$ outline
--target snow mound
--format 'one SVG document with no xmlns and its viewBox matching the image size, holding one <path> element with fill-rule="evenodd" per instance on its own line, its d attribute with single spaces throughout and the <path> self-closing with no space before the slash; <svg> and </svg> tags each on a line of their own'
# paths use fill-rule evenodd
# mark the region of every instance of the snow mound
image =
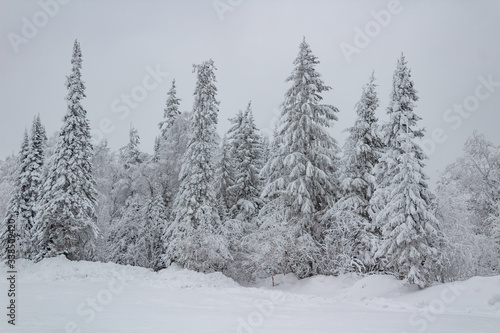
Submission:
<svg viewBox="0 0 500 333">
<path fill-rule="evenodd" d="M 68 260 L 63 256 L 35 262 L 19 259 L 16 264 L 19 292 L 16 310 L 19 315 L 15 330 L 20 333 L 43 332 L 72 332 L 66 327 L 76 327 L 81 332 L 165 332 L 165 326 L 169 332 L 261 332 L 265 333 L 290 332 L 382 332 L 386 333 L 417 332 L 439 333 L 446 332 L 472 332 L 497 333 L 500 326 L 500 276 L 472 278 L 466 281 L 438 284 L 422 290 L 387 275 L 362 276 L 354 274 L 335 276 L 316 276 L 300 280 L 291 274 L 275 276 L 276 287 L 271 287 L 271 278 L 261 280 L 249 287 L 244 287 L 220 273 L 199 273 L 174 265 L 158 272 L 143 268 L 106 263 Z M 14 332 L 4 319 L 0 324 L 0 332 Z M 7 290 L 7 279 L 0 280 L 0 289 Z M 0 265 L 0 275 L 6 273 L 6 265 Z M 7 304 L 6 292 L 0 303 Z"/>
<path fill-rule="evenodd" d="M 61 280 L 72 281 L 78 281 L 85 280 L 93 282 L 105 282 L 118 277 L 123 280 L 129 282 L 134 281 L 144 286 L 151 286 L 157 288 L 169 288 L 173 289 L 196 288 L 224 288 L 240 286 L 235 281 L 225 276 L 221 273 L 201 273 L 182 268 L 175 264 L 158 272 L 146 268 L 127 265 L 121 265 L 113 263 L 107 263 L 83 261 L 71 261 L 62 255 L 57 257 L 44 259 L 37 263 L 27 260 L 21 259 L 16 261 L 16 267 L 18 272 L 19 278 L 26 282 L 57 281 Z M 1 270 L 6 270 L 4 265 Z"/>
<path fill-rule="evenodd" d="M 409 302 L 424 311 L 439 311 L 444 310 L 451 313 L 486 315 L 495 315 L 500 316 L 500 276 L 493 276 L 489 277 L 474 277 L 464 281 L 460 281 L 436 285 L 413 293 L 408 293 L 402 296 L 401 300 Z"/>
<path fill-rule="evenodd" d="M 271 287 L 271 278 L 259 280 L 256 284 L 257 288 L 284 292 L 288 294 L 301 295 L 303 299 L 310 299 L 319 298 L 325 301 L 363 304 L 364 306 L 369 308 L 396 311 L 442 312 L 460 314 L 471 314 L 489 316 L 500 316 L 500 276 L 486 277 L 475 277 L 468 280 L 443 284 L 439 283 L 425 289 L 421 290 L 416 286 L 410 285 L 389 275 L 373 275 L 364 277 L 354 274 L 345 274 L 338 276 L 325 276 L 321 275 L 299 280 L 292 274 L 274 276 L 276 287 Z"/>
<path fill-rule="evenodd" d="M 156 277 L 151 281 L 157 286 L 165 286 L 176 289 L 193 288 L 223 288 L 238 287 L 239 285 L 235 281 L 219 272 L 211 273 L 201 273 L 182 268 L 175 264 L 174 264 L 158 272 Z"/>
<path fill-rule="evenodd" d="M 81 280 L 98 281 L 110 279 L 119 275 L 127 278 L 142 279 L 153 272 L 142 267 L 125 266 L 112 263 L 106 263 L 83 261 L 70 261 L 63 255 L 51 258 L 46 258 L 39 262 L 35 263 L 29 260 L 20 259 L 16 261 L 16 266 L 20 279 L 27 282 L 68 280 Z"/>
<path fill-rule="evenodd" d="M 322 297 L 333 297 L 350 287 L 361 277 L 355 276 L 357 275 L 346 274 L 338 276 L 330 276 L 320 275 L 307 278 L 300 280 L 290 273 L 285 275 L 279 274 L 274 277 L 275 286 L 272 290 L 278 290 L 292 293 Z M 271 287 L 271 278 L 266 278 L 258 281 L 255 285 L 261 288 L 267 288 Z"/>
<path fill-rule="evenodd" d="M 408 285 L 401 281 L 390 275 L 372 275 L 363 278 L 355 282 L 348 291 L 346 296 L 352 299 L 361 300 L 367 298 L 377 298 L 381 297 L 388 298 L 394 298 L 409 293 L 417 291 L 419 287 L 412 285 Z"/>
</svg>

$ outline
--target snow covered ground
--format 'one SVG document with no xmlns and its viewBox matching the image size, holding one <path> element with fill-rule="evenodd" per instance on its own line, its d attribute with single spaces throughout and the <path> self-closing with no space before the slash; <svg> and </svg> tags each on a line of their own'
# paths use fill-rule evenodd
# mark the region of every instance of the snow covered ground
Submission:
<svg viewBox="0 0 500 333">
<path fill-rule="evenodd" d="M 464 282 L 437 285 L 423 290 L 404 285 L 390 276 L 371 276 L 363 278 L 347 275 L 337 277 L 321 276 L 299 280 L 291 275 L 275 277 L 279 285 L 271 288 L 271 279 L 260 281 L 253 287 L 243 287 L 220 273 L 204 274 L 193 272 L 174 266 L 156 273 L 143 268 L 90 262 L 72 262 L 62 257 L 43 260 L 36 264 L 23 260 L 17 262 L 17 315 L 15 328 L 7 323 L 7 270 L 1 267 L 1 314 L 0 332 L 28 332 L 32 333 L 59 332 L 226 332 L 298 332 L 303 333 L 326 332 L 472 332 L 477 333 L 500 332 L 500 277 L 476 277 Z"/>
</svg>

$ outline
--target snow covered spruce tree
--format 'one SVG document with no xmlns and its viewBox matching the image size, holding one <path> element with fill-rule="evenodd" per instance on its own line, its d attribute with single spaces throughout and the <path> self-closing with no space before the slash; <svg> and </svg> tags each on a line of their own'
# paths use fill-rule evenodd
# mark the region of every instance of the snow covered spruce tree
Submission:
<svg viewBox="0 0 500 333">
<path fill-rule="evenodd" d="M 85 87 L 81 79 L 81 73 L 82 57 L 79 42 L 75 41 L 73 51 L 72 62 L 72 73 L 67 78 L 66 86 L 68 90 L 67 101 L 67 112 L 64 118 L 64 123 L 60 132 L 55 153 L 50 160 L 49 171 L 43 185 L 42 196 L 36 218 L 34 238 L 35 243 L 38 247 L 37 259 L 54 256 L 63 253 L 71 260 L 92 259 L 97 232 L 95 208 L 97 195 L 93 178 L 91 160 L 93 153 L 89 123 L 86 117 L 86 112 L 80 103 L 85 96 Z"/>
<path fill-rule="evenodd" d="M 167 220 L 166 218 L 167 214 L 163 199 L 161 195 L 155 193 L 151 187 L 151 197 L 147 199 L 144 208 L 144 217 L 146 221 L 145 231 L 146 247 L 146 254 L 149 267 L 156 271 L 165 267 L 163 260 L 164 248 L 163 235 L 167 225 Z"/>
<path fill-rule="evenodd" d="M 172 86 L 167 94 L 167 98 L 163 116 L 164 120 L 158 124 L 161 132 L 161 137 L 166 140 L 168 136 L 168 130 L 172 127 L 174 123 L 177 118 L 181 113 L 179 110 L 180 99 L 176 97 L 176 91 L 175 78 L 172 82 Z"/>
<path fill-rule="evenodd" d="M 127 265 L 142 266 L 147 267 L 145 248 L 144 244 L 146 240 L 144 236 L 144 220 L 142 208 L 144 204 L 143 197 L 135 193 L 126 198 L 125 204 L 121 209 L 121 215 L 113 221 L 113 228 L 110 234 L 109 244 L 108 259 L 115 263 Z"/>
<path fill-rule="evenodd" d="M 295 68 L 287 81 L 293 83 L 285 95 L 278 128 L 275 137 L 274 148 L 270 159 L 263 168 L 261 175 L 267 180 L 261 196 L 268 201 L 262 211 L 262 232 L 279 229 L 285 239 L 281 252 L 281 263 L 276 266 L 283 267 L 301 277 L 312 275 L 320 271 L 320 242 L 324 228 L 320 221 L 320 216 L 328 206 L 332 204 L 339 191 L 335 176 L 338 166 L 338 149 L 336 141 L 328 134 L 327 130 L 337 118 L 335 114 L 338 110 L 334 106 L 321 104 L 321 93 L 332 89 L 324 84 L 315 68 L 319 62 L 304 39 L 300 44 L 298 56 L 294 62 Z M 261 257 L 276 257 L 275 253 L 263 253 Z M 272 247 L 261 246 L 272 251 L 280 251 Z"/>
<path fill-rule="evenodd" d="M 230 150 L 230 145 L 226 136 L 224 136 L 222 140 L 220 157 L 217 175 L 218 175 L 217 184 L 217 198 L 219 214 L 223 222 L 229 218 L 229 212 L 234 203 L 234 198 L 232 197 L 229 189 L 234 185 L 235 170 L 234 161 L 231 156 Z"/>
<path fill-rule="evenodd" d="M 221 222 L 217 207 L 215 185 L 215 161 L 216 151 L 218 147 L 216 129 L 219 103 L 216 99 L 217 89 L 215 85 L 215 67 L 213 61 L 209 60 L 193 67 L 198 76 L 194 95 L 194 103 L 191 118 L 191 136 L 187 150 L 185 154 L 180 176 L 181 182 L 173 207 L 175 218 L 166 231 L 165 237 L 166 253 L 165 259 L 166 263 L 175 262 L 187 268 L 204 272 L 221 271 L 231 257 L 228 250 L 227 241 L 223 236 Z"/>
<path fill-rule="evenodd" d="M 121 218 L 117 220 L 115 228 L 112 232 L 111 239 L 113 243 L 110 247 L 109 259 L 116 263 L 140 266 L 157 270 L 163 268 L 162 256 L 163 254 L 163 243 L 162 238 L 164 227 L 166 223 L 165 212 L 162 196 L 151 193 L 151 197 L 135 193 L 127 199 Z"/>
<path fill-rule="evenodd" d="M 363 88 L 361 99 L 356 105 L 356 110 L 357 118 L 353 127 L 346 130 L 349 134 L 343 150 L 343 156 L 341 160 L 341 166 L 340 179 L 343 192 L 343 197 L 339 202 L 341 206 L 351 210 L 367 220 L 371 219 L 368 210 L 370 200 L 376 187 L 376 183 L 373 170 L 377 163 L 381 152 L 382 144 L 378 132 L 378 121 L 374 113 L 380 104 L 375 90 L 376 86 L 373 72 L 368 82 Z"/>
<path fill-rule="evenodd" d="M 385 176 L 372 198 L 372 203 L 381 210 L 376 214 L 376 224 L 381 228 L 382 238 L 378 255 L 386 259 L 385 270 L 393 272 L 403 279 L 407 279 L 411 283 L 424 288 L 434 277 L 437 262 L 438 222 L 433 211 L 433 196 L 428 187 L 423 169 L 425 156 L 422 150 L 415 140 L 424 136 L 424 130 L 416 127 L 420 118 L 413 111 L 418 98 L 405 57 L 401 55 L 394 73 L 390 103 L 387 111 L 390 118 L 389 122 L 385 124 L 383 133 L 386 149 L 379 161 L 384 164 Z"/>
<path fill-rule="evenodd" d="M 0 239 L 0 243 L 2 251 L 2 258 L 6 258 L 7 255 L 12 256 L 13 254 L 17 258 L 21 258 L 25 257 L 26 251 L 25 252 L 26 237 L 29 240 L 30 229 L 29 224 L 31 217 L 31 211 L 29 208 L 29 198 L 27 177 L 29 168 L 28 164 L 29 148 L 29 138 L 27 130 L 25 130 L 19 154 L 17 158 L 17 164 L 16 177 L 13 190 L 11 194 L 5 218 L 2 224 Z M 14 239 L 12 236 L 12 227 L 11 220 L 14 220 Z M 16 253 L 11 253 L 13 248 Z"/>
<path fill-rule="evenodd" d="M 35 220 L 36 210 L 40 197 L 40 189 L 43 176 L 44 154 L 45 141 L 47 140 L 45 130 L 38 115 L 33 120 L 30 135 L 25 131 L 18 159 L 18 163 L 17 178 L 14 191 L 11 195 L 9 207 L 4 223 L 6 227 L 9 219 L 14 219 L 16 228 L 16 258 L 31 258 L 34 250 L 31 242 L 32 230 Z M 2 229 L 2 234 L 0 237 L 0 244 L 6 245 L 6 229 Z"/>
<path fill-rule="evenodd" d="M 182 162 L 182 158 L 187 146 L 187 137 L 189 136 L 188 115 L 180 112 L 179 107 L 181 99 L 176 96 L 176 84 L 174 79 L 171 87 L 167 94 L 167 98 L 165 107 L 163 111 L 163 120 L 158 124 L 160 133 L 155 142 L 154 156 L 153 161 L 158 163 L 156 169 L 159 174 L 157 182 L 161 185 L 164 202 L 168 209 L 171 210 L 174 197 L 179 187 L 179 172 Z"/>
<path fill-rule="evenodd" d="M 224 220 L 224 230 L 226 237 L 229 241 L 229 246 L 233 259 L 223 273 L 239 281 L 251 281 L 253 271 L 252 262 L 253 248 L 246 246 L 242 240 L 246 236 L 256 231 L 258 223 L 256 217 L 264 202 L 260 197 L 262 186 L 262 180 L 259 173 L 263 165 L 264 150 L 263 141 L 255 125 L 251 109 L 251 102 L 245 111 L 240 110 L 234 118 L 230 119 L 232 126 L 227 133 L 228 139 L 226 144 L 223 148 L 221 161 L 222 167 L 220 186 L 220 198 L 226 198 L 227 213 Z"/>
<path fill-rule="evenodd" d="M 129 140 L 128 144 L 124 147 L 120 149 L 120 159 L 121 159 L 125 169 L 129 169 L 132 165 L 136 165 L 142 163 L 141 153 L 138 147 L 140 143 L 140 138 L 137 129 L 132 126 L 131 125 L 129 133 Z"/>
<path fill-rule="evenodd" d="M 31 227 L 33 226 L 36 213 L 34 210 L 36 208 L 37 204 L 41 197 L 41 188 L 43 181 L 43 168 L 45 160 L 45 154 L 44 154 L 47 138 L 45 129 L 41 122 L 39 114 L 34 118 L 30 135 L 30 140 L 29 169 L 29 179 L 30 187 L 32 192 L 31 199 L 33 210 Z"/>
<path fill-rule="evenodd" d="M 230 214 L 231 218 L 235 218 L 248 223 L 251 218 L 255 217 L 262 206 L 262 200 L 260 197 L 262 186 L 262 182 L 259 174 L 262 167 L 263 148 L 262 139 L 255 125 L 250 102 L 245 111 L 239 111 L 236 117 L 230 120 L 233 125 L 227 133 L 230 141 L 230 155 L 234 165 L 234 183 L 227 189 L 235 203 L 230 208 Z"/>
<path fill-rule="evenodd" d="M 376 186 L 376 181 L 373 168 L 377 165 L 381 151 L 382 145 L 378 132 L 378 121 L 374 113 L 379 106 L 374 75 L 373 72 L 367 84 L 363 88 L 361 99 L 355 106 L 357 117 L 354 126 L 346 130 L 350 134 L 346 140 L 340 165 L 340 181 L 343 193 L 342 197 L 325 215 L 325 219 L 331 223 L 327 238 L 325 242 L 332 258 L 331 262 L 335 265 L 334 270 L 349 270 L 355 268 L 362 271 L 370 271 L 375 264 L 374 257 L 376 249 L 378 231 L 372 223 L 369 213 L 369 205 Z"/>
</svg>

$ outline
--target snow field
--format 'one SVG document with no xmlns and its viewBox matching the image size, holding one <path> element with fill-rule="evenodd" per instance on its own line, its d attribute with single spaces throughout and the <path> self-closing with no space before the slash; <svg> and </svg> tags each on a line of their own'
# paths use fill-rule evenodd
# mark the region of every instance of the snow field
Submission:
<svg viewBox="0 0 500 333">
<path fill-rule="evenodd" d="M 35 264 L 26 260 L 17 261 L 18 279 L 18 314 L 15 327 L 8 325 L 5 317 L 0 323 L 0 332 L 204 332 L 235 332 L 240 333 L 263 332 L 383 332 L 458 332 L 491 333 L 500 331 L 500 277 L 477 277 L 461 282 L 440 284 L 421 290 L 385 275 L 359 276 L 346 274 L 339 276 L 317 276 L 300 280 L 290 274 L 275 276 L 276 287 L 272 287 L 270 279 L 260 280 L 250 287 L 243 287 L 221 273 L 205 274 L 187 270 L 174 265 L 157 273 L 144 268 L 105 263 L 70 261 L 63 257 L 55 257 Z M 7 281 L 2 277 L 0 289 L 6 291 Z M 6 304 L 6 293 L 2 291 L 2 304 Z M 1 275 L 6 276 L 6 269 L 2 266 Z"/>
</svg>

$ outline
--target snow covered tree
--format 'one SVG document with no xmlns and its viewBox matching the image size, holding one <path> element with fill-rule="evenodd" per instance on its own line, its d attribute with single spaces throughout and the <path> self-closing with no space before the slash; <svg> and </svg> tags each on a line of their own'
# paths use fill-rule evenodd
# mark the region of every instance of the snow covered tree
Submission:
<svg viewBox="0 0 500 333">
<path fill-rule="evenodd" d="M 234 177 L 235 172 L 234 168 L 234 162 L 231 156 L 230 145 L 226 136 L 224 136 L 222 142 L 220 159 L 217 173 L 218 177 L 217 184 L 218 184 L 217 193 L 218 210 L 221 217 L 221 220 L 225 221 L 229 216 L 229 212 L 234 203 L 234 199 L 231 195 L 229 190 L 234 184 Z"/>
<path fill-rule="evenodd" d="M 167 139 L 168 129 L 173 126 L 175 120 L 181 113 L 179 110 L 180 99 L 176 97 L 176 91 L 175 78 L 172 82 L 172 86 L 167 94 L 168 95 L 165 108 L 164 110 L 163 121 L 159 123 L 159 127 L 161 132 L 162 139 Z"/>
<path fill-rule="evenodd" d="M 335 205 L 326 213 L 324 218 L 331 223 L 329 234 L 329 239 L 333 242 L 348 242 L 348 244 L 342 245 L 327 244 L 328 248 L 336 251 L 333 256 L 340 255 L 348 261 L 352 261 L 357 268 L 363 267 L 363 271 L 371 270 L 375 264 L 374 257 L 376 250 L 376 236 L 378 232 L 372 224 L 369 214 L 369 204 L 376 187 L 376 181 L 373 168 L 377 165 L 381 151 L 382 145 L 378 132 L 377 118 L 375 112 L 379 104 L 373 72 L 368 83 L 364 86 L 360 101 L 355 105 L 357 118 L 353 127 L 347 129 L 349 134 L 343 149 L 343 155 L 340 165 L 340 179 L 343 195 Z M 347 253 L 346 245 L 352 252 Z M 353 237 L 346 240 L 346 235 Z"/>
<path fill-rule="evenodd" d="M 39 115 L 34 118 L 29 139 L 29 144 L 28 153 L 21 169 L 25 168 L 23 178 L 23 191 L 22 195 L 24 208 L 22 214 L 25 218 L 25 224 L 22 237 L 21 238 L 22 244 L 19 248 L 22 256 L 26 258 L 30 258 L 34 249 L 31 243 L 31 237 L 32 227 L 34 226 L 37 207 L 41 197 L 41 188 L 43 180 L 43 170 L 45 158 L 44 154 L 45 144 L 47 139 L 45 129 L 41 122 Z"/>
<path fill-rule="evenodd" d="M 483 234 L 491 236 L 491 219 L 498 215 L 498 204 L 500 201 L 500 146 L 494 144 L 486 139 L 484 135 L 474 132 L 472 136 L 467 140 L 464 146 L 464 155 L 447 168 L 447 176 L 456 183 L 462 192 L 468 192 L 471 196 L 468 206 L 475 217 L 474 223 L 477 232 Z"/>
<path fill-rule="evenodd" d="M 161 138 L 162 137 L 159 136 L 155 137 L 155 139 L 153 152 L 153 156 L 152 161 L 156 163 L 157 163 L 160 161 L 161 147 Z"/>
<path fill-rule="evenodd" d="M 219 195 L 221 200 L 224 204 L 222 210 L 227 213 L 223 215 L 225 237 L 229 240 L 229 248 L 233 258 L 224 271 L 225 274 L 239 281 L 249 281 L 252 277 L 253 266 L 251 258 L 253 249 L 243 243 L 243 237 L 255 231 L 257 227 L 256 217 L 262 205 L 263 201 L 260 197 L 262 185 L 262 180 L 259 174 L 263 164 L 263 155 L 264 151 L 262 139 L 255 126 L 250 103 L 245 111 L 239 111 L 235 118 L 230 119 L 232 125 L 223 141 L 220 172 L 221 178 Z"/>
<path fill-rule="evenodd" d="M 376 186 L 376 182 L 373 170 L 377 163 L 381 152 L 382 145 L 381 140 L 378 134 L 378 127 L 375 112 L 379 104 L 378 98 L 375 90 L 376 86 L 373 73 L 368 82 L 363 88 L 361 99 L 356 105 L 356 110 L 357 118 L 353 127 L 346 130 L 350 133 L 344 147 L 341 162 L 340 179 L 342 189 L 344 193 L 343 198 L 339 201 L 341 205 L 358 214 L 362 217 L 368 220 L 370 219 L 368 208 L 371 197 L 373 194 Z"/>
<path fill-rule="evenodd" d="M 339 191 L 335 174 L 338 168 L 338 149 L 336 141 L 330 136 L 327 130 L 337 118 L 335 114 L 338 110 L 334 106 L 321 104 L 321 93 L 332 89 L 323 83 L 315 67 L 319 62 L 304 39 L 300 45 L 298 56 L 294 62 L 295 68 L 287 81 L 292 82 L 292 86 L 286 93 L 274 142 L 273 155 L 263 168 L 261 175 L 267 180 L 261 196 L 269 201 L 266 205 L 275 206 L 279 205 L 284 219 L 289 226 L 287 229 L 296 233 L 288 239 L 298 242 L 287 251 L 289 264 L 293 272 L 303 277 L 318 272 L 317 261 L 311 254 L 318 252 L 310 249 L 316 248 L 324 230 L 317 215 L 328 207 L 337 196 Z"/>
<path fill-rule="evenodd" d="M 188 128 L 189 116 L 180 112 L 179 107 L 181 99 L 176 97 L 176 85 L 174 79 L 171 87 L 168 93 L 163 115 L 163 119 L 158 125 L 161 133 L 155 142 L 153 161 L 158 163 L 158 170 L 161 174 L 158 180 L 162 188 L 162 196 L 166 205 L 170 208 L 173 202 L 173 198 L 179 187 L 178 177 L 182 162 L 182 157 L 186 149 L 189 129 Z"/>
<path fill-rule="evenodd" d="M 31 243 L 32 231 L 35 221 L 36 209 L 40 198 L 41 184 L 43 176 L 42 170 L 44 162 L 44 146 L 47 139 L 43 125 L 41 124 L 40 117 L 36 116 L 33 121 L 30 135 L 25 131 L 20 152 L 18 158 L 18 165 L 16 185 L 10 199 L 8 212 L 5 221 L 6 224 L 10 218 L 16 220 L 16 258 L 31 258 L 34 250 Z M 4 243 L 3 236 L 1 236 L 2 242 Z"/>
<path fill-rule="evenodd" d="M 484 234 L 478 232 L 475 223 L 476 216 L 470 206 L 470 204 L 473 194 L 463 190 L 457 182 L 449 177 L 450 173 L 446 172 L 439 181 L 437 189 L 438 215 L 443 236 L 442 244 L 439 255 L 441 263 L 441 270 L 440 275 L 443 281 L 449 281 L 464 280 L 476 276 L 481 276 L 496 275 L 499 263 L 497 251 L 495 249 L 494 239 Z"/>
<path fill-rule="evenodd" d="M 179 174 L 182 167 L 183 158 L 188 146 L 190 134 L 190 113 L 184 112 L 179 115 L 174 121 L 172 126 L 167 129 L 167 139 L 159 136 L 158 159 L 155 172 L 158 174 L 157 183 L 168 212 L 171 213 L 174 199 L 180 185 Z"/>
<path fill-rule="evenodd" d="M 262 156 L 262 167 L 267 163 L 270 158 L 271 154 L 271 143 L 269 139 L 270 138 L 265 135 L 262 135 L 262 145 L 263 149 Z"/>
<path fill-rule="evenodd" d="M 433 206 L 433 196 L 428 187 L 423 169 L 425 156 L 422 150 L 415 140 L 423 136 L 423 130 L 416 127 L 417 121 L 421 119 L 413 111 L 418 98 L 405 57 L 401 54 L 393 78 L 393 87 L 388 112 L 390 120 L 384 127 L 384 137 L 387 147 L 380 159 L 386 166 L 386 177 L 376 190 L 372 200 L 376 203 L 385 202 L 376 216 L 376 222 L 382 232 L 382 240 L 378 254 L 387 260 L 386 269 L 394 272 L 401 278 L 405 278 L 411 283 L 424 287 L 432 280 L 437 269 L 437 264 L 439 222 L 434 215 Z"/>
<path fill-rule="evenodd" d="M 47 138 L 45 129 L 41 122 L 39 114 L 34 119 L 30 135 L 30 152 L 28 157 L 29 171 L 29 182 L 32 193 L 30 206 L 31 206 L 33 210 L 31 227 L 34 223 L 34 220 L 36 213 L 34 209 L 41 197 L 41 185 L 43 181 L 43 168 L 45 160 L 45 145 Z"/>
<path fill-rule="evenodd" d="M 149 265 L 148 267 L 152 268 L 156 271 L 164 267 L 163 257 L 164 251 L 163 235 L 167 226 L 166 211 L 162 196 L 158 194 L 151 193 L 151 197 L 146 203 L 144 209 L 144 216 L 146 220 L 145 232 L 146 246 L 146 252 Z"/>
<path fill-rule="evenodd" d="M 230 154 L 234 167 L 234 183 L 227 189 L 235 203 L 230 208 L 230 216 L 241 220 L 247 222 L 256 215 L 262 206 L 262 200 L 260 197 L 262 182 L 259 174 L 262 167 L 262 160 L 263 152 L 262 139 L 254 123 L 251 107 L 251 103 L 249 103 L 245 112 L 240 111 L 236 117 L 230 120 L 233 125 L 230 129 L 227 134 L 230 141 Z"/>
<path fill-rule="evenodd" d="M 2 225 L 0 240 L 4 259 L 7 254 L 12 255 L 14 254 L 5 252 L 9 244 L 14 245 L 16 258 L 23 258 L 28 257 L 30 252 L 29 245 L 31 231 L 32 215 L 32 210 L 30 206 L 31 197 L 29 183 L 29 164 L 30 146 L 28 132 L 29 131 L 25 130 L 17 162 L 18 169 L 16 173 L 16 178 L 13 191 L 12 191 L 6 215 Z M 12 230 L 9 231 L 8 225 L 11 220 L 15 221 L 14 242 L 8 237 Z"/>
<path fill-rule="evenodd" d="M 110 254 L 109 259 L 120 264 L 127 264 L 149 268 L 156 270 L 163 268 L 163 263 L 162 259 L 163 251 L 163 241 L 162 236 L 166 222 L 165 215 L 165 210 L 162 197 L 156 194 L 151 194 L 151 196 L 146 196 L 136 193 L 128 198 L 121 217 L 117 222 L 115 229 L 112 233 L 110 240 Z"/>
<path fill-rule="evenodd" d="M 67 112 L 64 118 L 64 123 L 60 132 L 55 154 L 51 159 L 48 174 L 43 185 L 42 196 L 36 218 L 34 241 L 38 248 L 36 259 L 53 256 L 63 253 L 72 260 L 91 259 L 98 231 L 95 212 L 96 198 L 95 182 L 92 173 L 91 159 L 93 155 L 89 122 L 81 102 L 85 95 L 85 86 L 81 79 L 82 56 L 79 42 L 75 41 L 73 50 L 71 75 L 67 77 L 66 86 L 68 90 L 67 101 Z"/>
<path fill-rule="evenodd" d="M 18 155 L 12 154 L 7 156 L 4 160 L 0 160 L 0 217 L 2 218 L 6 216 L 11 199 L 14 192 L 15 186 L 17 180 L 18 170 Z M 2 228 L 2 223 L 0 223 L 0 236 Z M 1 254 L 1 248 L 0 250 L 0 256 Z"/>
<path fill-rule="evenodd" d="M 277 206 L 264 205 L 262 213 L 265 217 L 260 222 L 259 229 L 241 238 L 242 247 L 247 250 L 250 266 L 242 275 L 246 273 L 248 281 L 257 278 L 264 278 L 271 277 L 277 274 L 286 274 L 293 271 L 290 263 L 288 254 L 292 253 L 294 244 L 295 234 L 294 226 L 290 226 L 286 221 L 283 215 L 282 205 Z M 316 253 L 312 252 L 311 257 L 315 260 L 317 259 L 312 256 Z"/>
<path fill-rule="evenodd" d="M 140 143 L 140 138 L 137 129 L 132 126 L 131 125 L 129 133 L 129 142 L 126 146 L 122 148 L 120 152 L 122 161 L 123 161 L 125 169 L 128 169 L 132 165 L 138 164 L 142 162 L 141 155 L 140 151 L 139 151 L 138 147 Z"/>
<path fill-rule="evenodd" d="M 194 67 L 198 77 L 194 94 L 194 103 L 191 118 L 191 136 L 187 150 L 185 154 L 180 176 L 181 182 L 180 187 L 175 199 L 173 210 L 175 214 L 175 219 L 165 233 L 166 254 L 165 258 L 166 263 L 175 262 L 187 268 L 203 272 L 220 271 L 231 257 L 227 247 L 227 240 L 223 237 L 220 218 L 217 208 L 215 185 L 215 155 L 218 147 L 216 129 L 219 103 L 216 99 L 217 89 L 215 85 L 216 80 L 214 70 L 216 69 L 212 59 Z"/>
<path fill-rule="evenodd" d="M 445 275 L 447 279 L 463 279 L 478 275 L 497 275 L 500 268 L 500 147 L 487 140 L 484 135 L 474 132 L 464 145 L 464 154 L 453 163 L 447 167 L 439 182 L 438 191 L 439 210 L 443 224 L 443 232 L 447 237 L 446 241 L 447 247 L 440 253 L 447 265 Z M 462 263 L 457 267 L 457 262 Z"/>
<path fill-rule="evenodd" d="M 109 241 L 109 254 L 108 258 L 113 262 L 120 264 L 127 265 L 141 266 L 146 267 L 147 263 L 146 257 L 144 232 L 143 199 L 140 194 L 135 193 L 128 197 L 124 207 L 122 207 L 122 212 L 121 217 L 114 221 L 114 227 L 111 233 Z"/>
</svg>

